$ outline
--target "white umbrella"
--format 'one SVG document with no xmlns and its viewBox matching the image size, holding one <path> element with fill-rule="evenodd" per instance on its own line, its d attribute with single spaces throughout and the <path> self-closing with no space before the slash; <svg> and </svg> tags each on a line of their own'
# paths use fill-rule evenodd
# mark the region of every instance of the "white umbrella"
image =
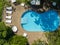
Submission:
<svg viewBox="0 0 60 45">
<path fill-rule="evenodd" d="M 52 5 L 55 6 L 56 6 L 56 2 L 53 2 Z"/>
<path fill-rule="evenodd" d="M 19 4 L 22 6 L 23 6 L 26 4 L 24 3 Z"/>
<path fill-rule="evenodd" d="M 32 0 L 31 3 L 33 5 L 35 5 L 35 0 Z"/>
<path fill-rule="evenodd" d="M 23 36 L 26 37 L 27 37 L 27 33 L 24 33 Z"/>
<path fill-rule="evenodd" d="M 15 26 L 13 26 L 12 29 L 13 32 L 17 32 L 17 27 Z"/>
</svg>

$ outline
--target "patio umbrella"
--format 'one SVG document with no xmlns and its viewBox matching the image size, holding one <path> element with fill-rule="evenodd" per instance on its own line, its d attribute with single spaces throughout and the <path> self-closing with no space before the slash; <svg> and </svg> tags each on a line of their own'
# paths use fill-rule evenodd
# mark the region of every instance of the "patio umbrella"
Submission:
<svg viewBox="0 0 60 45">
<path fill-rule="evenodd" d="M 23 36 L 26 37 L 27 37 L 27 33 L 24 33 Z"/>
<path fill-rule="evenodd" d="M 15 26 L 13 26 L 12 29 L 13 32 L 17 32 L 17 27 Z"/>
<path fill-rule="evenodd" d="M 52 5 L 55 6 L 56 6 L 56 2 L 53 2 Z"/>
<path fill-rule="evenodd" d="M 19 5 L 24 6 L 25 6 L 25 3 L 22 3 Z"/>
<path fill-rule="evenodd" d="M 32 0 L 31 3 L 33 5 L 35 5 L 35 0 Z"/>
</svg>

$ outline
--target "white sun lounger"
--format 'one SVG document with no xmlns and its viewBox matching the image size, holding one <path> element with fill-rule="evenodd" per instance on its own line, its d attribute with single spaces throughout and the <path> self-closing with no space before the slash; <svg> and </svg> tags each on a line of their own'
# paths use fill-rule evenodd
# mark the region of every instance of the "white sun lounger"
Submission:
<svg viewBox="0 0 60 45">
<path fill-rule="evenodd" d="M 10 9 L 9 10 L 13 8 L 10 6 L 11 7 L 6 7 L 6 9 Z"/>
<path fill-rule="evenodd" d="M 11 0 L 11 4 L 12 3 L 16 2 L 16 0 Z"/>
<path fill-rule="evenodd" d="M 12 7 L 6 7 L 6 13 L 11 14 L 12 14 Z"/>
<path fill-rule="evenodd" d="M 12 21 L 10 20 L 6 20 L 5 22 L 10 24 Z"/>
<path fill-rule="evenodd" d="M 12 11 L 7 11 L 6 9 L 6 13 L 11 14 L 12 14 Z"/>
<path fill-rule="evenodd" d="M 7 19 L 11 19 L 13 17 L 11 16 L 6 16 Z"/>
</svg>

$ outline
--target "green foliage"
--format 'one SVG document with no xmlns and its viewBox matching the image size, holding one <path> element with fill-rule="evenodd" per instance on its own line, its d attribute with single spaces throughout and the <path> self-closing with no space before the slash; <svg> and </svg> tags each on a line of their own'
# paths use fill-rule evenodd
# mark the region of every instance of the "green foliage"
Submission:
<svg viewBox="0 0 60 45">
<path fill-rule="evenodd" d="M 0 0 L 0 45 L 27 45 L 27 41 L 28 42 L 26 38 L 22 36 L 18 36 L 13 33 L 11 28 L 7 26 L 6 26 L 4 22 L 1 22 L 2 18 L 2 15 L 5 3 L 7 6 L 11 6 L 11 4 L 5 0 Z M 19 1 L 21 0 L 17 1 L 20 3 Z"/>
<path fill-rule="evenodd" d="M 4 22 L 0 22 L 0 31 L 4 31 L 3 30 L 5 31 L 6 30 L 6 26 L 5 26 Z"/>
<path fill-rule="evenodd" d="M 0 0 L 0 23 L 2 19 L 2 14 L 4 5 L 3 0 Z"/>
<path fill-rule="evenodd" d="M 9 42 L 8 42 L 4 39 L 0 39 L 0 45 L 10 45 Z"/>
<path fill-rule="evenodd" d="M 2 45 L 11 45 L 7 42 Z"/>
<path fill-rule="evenodd" d="M 5 25 L 4 22 L 0 22 L 0 45 L 27 45 L 27 41 L 28 42 L 26 38 L 22 36 L 18 36 L 13 33 L 11 28 Z"/>
<path fill-rule="evenodd" d="M 12 37 L 12 32 L 11 28 L 6 26 L 4 22 L 0 22 L 0 45 L 3 45 L 10 37 L 11 35 Z M 7 40 L 6 41 L 6 39 L 7 39 Z"/>
<path fill-rule="evenodd" d="M 7 2 L 7 0 L 0 0 L 0 23 L 2 20 L 2 15 L 5 4 L 9 6 L 11 5 L 9 4 L 11 3 Z"/>
<path fill-rule="evenodd" d="M 25 2 L 27 0 L 21 0 L 21 2 Z"/>
<path fill-rule="evenodd" d="M 60 0 L 48 0 L 50 1 L 58 3 L 60 3 Z"/>
<path fill-rule="evenodd" d="M 14 33 L 13 33 L 11 28 L 5 25 L 4 22 L 0 22 L 0 38 L 6 38 L 7 39 L 14 35 Z"/>
<path fill-rule="evenodd" d="M 6 38 L 5 39 L 7 40 L 13 36 L 15 35 L 12 30 L 11 27 L 6 26 L 7 34 Z"/>
<path fill-rule="evenodd" d="M 39 40 L 35 41 L 34 42 L 32 45 L 48 45 L 46 42 Z"/>
<path fill-rule="evenodd" d="M 25 37 L 21 36 L 18 36 L 16 35 L 12 37 L 12 39 L 11 37 L 9 41 L 10 45 L 27 45 L 27 39 Z"/>
<path fill-rule="evenodd" d="M 18 4 L 23 3 L 27 3 L 27 5 L 30 0 L 18 0 L 16 1 Z"/>
<path fill-rule="evenodd" d="M 19 4 L 21 3 L 21 0 L 16 0 L 16 3 Z"/>
<path fill-rule="evenodd" d="M 7 33 L 6 28 L 6 27 L 4 23 L 5 22 L 0 22 L 0 38 L 5 38 L 6 36 L 6 31 Z"/>
<path fill-rule="evenodd" d="M 55 32 L 50 32 L 46 34 L 48 41 L 49 45 L 60 45 L 60 30 L 56 30 Z"/>
<path fill-rule="evenodd" d="M 5 41 L 4 39 L 0 39 L 0 45 L 2 45 L 6 42 Z"/>
<path fill-rule="evenodd" d="M 31 5 L 30 2 L 32 0 L 26 0 L 25 3 L 26 5 L 30 6 Z"/>
<path fill-rule="evenodd" d="M 11 3 L 7 2 L 6 5 L 7 7 L 11 6 Z"/>
</svg>

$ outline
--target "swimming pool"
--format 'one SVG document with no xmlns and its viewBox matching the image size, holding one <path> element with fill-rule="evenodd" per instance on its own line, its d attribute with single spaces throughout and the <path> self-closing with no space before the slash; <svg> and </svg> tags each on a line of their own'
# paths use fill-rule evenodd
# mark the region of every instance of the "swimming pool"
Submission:
<svg viewBox="0 0 60 45">
<path fill-rule="evenodd" d="M 59 24 L 59 18 L 58 13 L 54 10 L 49 10 L 46 12 L 42 13 L 38 13 L 34 11 L 29 10 L 25 12 L 24 12 L 22 16 L 21 17 L 21 25 L 24 30 L 32 32 L 37 32 L 42 31 L 40 32 L 44 31 L 48 32 L 49 31 L 54 31 L 58 28 Z"/>
</svg>

